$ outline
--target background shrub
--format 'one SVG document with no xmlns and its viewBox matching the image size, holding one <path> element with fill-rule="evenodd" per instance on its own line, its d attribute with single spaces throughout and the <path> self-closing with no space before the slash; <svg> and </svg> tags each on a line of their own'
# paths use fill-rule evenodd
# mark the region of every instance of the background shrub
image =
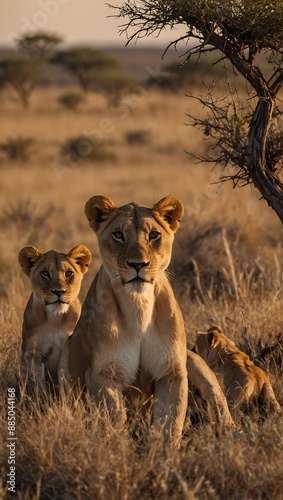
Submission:
<svg viewBox="0 0 283 500">
<path fill-rule="evenodd" d="M 61 95 L 58 99 L 59 103 L 64 107 L 73 111 L 76 111 L 81 104 L 83 103 L 84 99 L 84 98 L 80 93 L 76 92 L 65 92 L 65 93 Z"/>
<path fill-rule="evenodd" d="M 19 137 L 13 138 L 9 138 L 4 142 L 0 144 L 0 150 L 4 152 L 10 160 L 21 160 L 25 161 L 29 159 L 31 152 L 31 147 L 35 142 L 33 138 L 29 137 Z"/>
<path fill-rule="evenodd" d="M 91 162 L 113 161 L 116 159 L 116 155 L 112 152 L 107 150 L 104 143 L 96 145 L 89 137 L 85 136 L 79 136 L 68 139 L 64 144 L 61 149 L 61 154 L 64 155 L 69 154 L 71 157 L 72 162 L 79 162 L 83 160 L 87 160 Z"/>
<path fill-rule="evenodd" d="M 141 129 L 140 130 L 136 130 L 128 132 L 126 134 L 125 139 L 126 137 L 126 142 L 130 145 L 141 145 L 146 144 L 149 142 L 150 136 L 150 131 Z"/>
</svg>

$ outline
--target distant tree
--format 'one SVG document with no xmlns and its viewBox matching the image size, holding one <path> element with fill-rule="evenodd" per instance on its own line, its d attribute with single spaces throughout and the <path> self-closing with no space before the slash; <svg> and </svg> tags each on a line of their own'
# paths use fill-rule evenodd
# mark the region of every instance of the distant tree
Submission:
<svg viewBox="0 0 283 500">
<path fill-rule="evenodd" d="M 232 165 L 236 167 L 236 174 L 224 176 L 233 180 L 234 185 L 253 183 L 267 202 L 272 207 L 283 223 L 283 187 L 282 170 L 283 140 L 282 113 L 278 96 L 283 84 L 283 0 L 127 0 L 118 8 L 118 17 L 126 20 L 121 30 L 125 32 L 130 40 L 147 36 L 154 33 L 158 35 L 165 27 L 173 28 L 179 25 L 185 26 L 186 33 L 173 41 L 169 46 L 175 45 L 179 42 L 187 42 L 187 61 L 195 54 L 199 58 L 202 54 L 220 50 L 222 60 L 229 60 L 237 72 L 241 74 L 250 86 L 254 98 L 249 105 L 238 96 L 229 96 L 220 103 L 210 92 L 208 99 L 202 98 L 201 102 L 208 109 L 208 116 L 203 119 L 192 117 L 192 125 L 199 125 L 207 136 L 212 137 L 216 146 L 214 158 L 209 157 L 201 159 L 227 166 Z"/>
<path fill-rule="evenodd" d="M 155 88 L 156 82 L 156 78 L 158 78 L 159 88 L 166 90 L 172 90 L 174 91 L 187 88 L 193 84 L 205 80 L 210 83 L 214 79 L 225 78 L 226 73 L 222 67 L 212 64 L 213 59 L 210 57 L 199 61 L 188 60 L 190 61 L 185 60 L 184 64 L 177 62 L 172 62 L 163 66 L 162 66 L 160 74 L 156 74 L 149 78 L 147 82 L 149 86 L 153 85 Z"/>
<path fill-rule="evenodd" d="M 17 41 L 17 47 L 19 51 L 25 54 L 38 61 L 44 61 L 48 59 L 51 55 L 55 48 L 63 41 L 62 37 L 56 34 L 43 31 L 40 31 L 23 34 Z"/>
<path fill-rule="evenodd" d="M 51 60 L 52 63 L 60 65 L 78 80 L 79 84 L 84 92 L 87 93 L 95 85 L 97 76 L 101 70 L 117 68 L 118 64 L 116 60 L 109 57 L 102 52 L 89 48 L 76 48 L 63 51 L 58 51 Z"/>
<path fill-rule="evenodd" d="M 6 85 L 10 85 L 18 95 L 23 105 L 27 107 L 29 103 L 30 96 L 35 87 L 42 79 L 41 67 L 33 60 L 16 57 L 8 57 L 0 61 L 0 82 Z"/>
<path fill-rule="evenodd" d="M 121 99 L 123 95 L 128 93 L 138 83 L 136 79 L 128 75 L 116 72 L 105 70 L 107 71 L 102 71 L 97 74 L 95 82 L 94 89 L 95 90 L 105 95 L 110 103 L 118 103 Z"/>
</svg>

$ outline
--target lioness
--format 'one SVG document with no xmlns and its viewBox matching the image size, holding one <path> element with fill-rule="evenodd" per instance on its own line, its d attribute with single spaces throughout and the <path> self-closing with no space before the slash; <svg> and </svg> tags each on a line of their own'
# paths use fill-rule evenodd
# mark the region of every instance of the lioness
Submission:
<svg viewBox="0 0 283 500">
<path fill-rule="evenodd" d="M 174 446 L 179 446 L 187 405 L 186 339 L 182 315 L 165 272 L 170 262 L 174 234 L 183 215 L 183 207 L 179 200 L 169 195 L 150 208 L 131 203 L 118 208 L 110 198 L 103 196 L 94 196 L 86 203 L 85 213 L 91 227 L 97 235 L 102 261 L 102 265 L 91 286 L 83 306 L 81 317 L 73 334 L 65 344 L 61 358 L 61 376 L 70 381 L 80 379 L 82 385 L 85 381 L 88 390 L 98 405 L 107 408 L 113 418 L 125 418 L 122 396 L 131 386 L 138 387 L 141 392 L 147 396 L 154 393 L 153 412 L 153 423 L 162 425 L 164 438 L 172 440 Z"/>
<path fill-rule="evenodd" d="M 24 272 L 30 279 L 33 290 L 25 310 L 22 332 L 22 339 L 21 373 L 23 381 L 27 383 L 27 392 L 33 395 L 37 392 L 41 397 L 45 392 L 47 378 L 55 387 L 58 383 L 58 363 L 63 344 L 67 338 L 73 331 L 80 314 L 81 306 L 78 297 L 83 276 L 86 272 L 91 259 L 90 251 L 84 245 L 77 245 L 67 255 L 63 253 L 53 250 L 43 254 L 36 247 L 30 246 L 22 248 L 17 258 Z"/>
<path fill-rule="evenodd" d="M 267 375 L 250 360 L 248 356 L 237 348 L 234 342 L 225 336 L 219 326 L 213 326 L 204 334 L 199 334 L 194 347 L 194 351 L 202 357 L 213 371 L 223 377 L 224 391 L 230 408 L 245 405 L 248 409 L 257 406 L 262 407 L 267 406 L 271 409 L 281 412 L 281 408 L 275 397 L 271 384 Z"/>
</svg>

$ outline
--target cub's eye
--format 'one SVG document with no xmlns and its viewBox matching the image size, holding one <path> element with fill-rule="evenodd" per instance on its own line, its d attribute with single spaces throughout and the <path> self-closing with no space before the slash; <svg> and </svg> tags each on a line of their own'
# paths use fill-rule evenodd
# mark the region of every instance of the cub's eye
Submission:
<svg viewBox="0 0 283 500">
<path fill-rule="evenodd" d="M 51 279 L 50 273 L 46 270 L 44 270 L 40 272 L 41 276 L 47 279 Z"/>
<path fill-rule="evenodd" d="M 65 272 L 65 277 L 68 278 L 72 277 L 74 275 L 73 271 L 69 271 L 71 270 Z"/>
<path fill-rule="evenodd" d="M 150 241 L 155 240 L 156 240 L 160 237 L 160 233 L 157 231 L 153 231 L 155 230 L 151 231 L 150 231 L 149 235 L 149 239 Z"/>
<path fill-rule="evenodd" d="M 124 241 L 124 237 L 122 231 L 117 230 L 112 233 L 112 237 L 116 240 L 120 242 Z"/>
</svg>

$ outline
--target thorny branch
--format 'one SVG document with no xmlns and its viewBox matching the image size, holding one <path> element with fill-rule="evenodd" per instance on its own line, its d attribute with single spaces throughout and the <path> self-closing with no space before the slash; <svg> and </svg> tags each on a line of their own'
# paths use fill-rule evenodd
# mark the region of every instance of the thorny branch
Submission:
<svg viewBox="0 0 283 500">
<path fill-rule="evenodd" d="M 283 4 L 281 0 L 275 2 L 271 0 L 213 0 L 201 2 L 196 0 L 127 0 L 118 9 L 118 18 L 128 20 L 120 26 L 121 32 L 127 35 L 128 43 L 134 39 L 151 35 L 158 36 L 161 31 L 166 28 L 172 29 L 180 25 L 185 27 L 186 33 L 172 41 L 166 49 L 185 41 L 188 47 L 185 53 L 187 60 L 193 55 L 200 57 L 204 53 L 218 50 L 222 53 L 220 60 L 227 59 L 251 86 L 255 93 L 253 102 L 248 104 L 236 94 L 231 92 L 219 102 L 211 92 L 204 98 L 195 97 L 209 113 L 204 119 L 190 115 L 192 126 L 201 128 L 206 136 L 214 140 L 206 155 L 195 157 L 200 161 L 204 161 L 225 167 L 229 165 L 235 168 L 235 173 L 222 177 L 222 180 L 231 179 L 234 185 L 241 186 L 252 182 L 283 222 L 283 184 L 281 180 L 283 151 L 283 114 L 278 107 L 278 95 L 283 85 Z M 264 56 L 268 66 L 267 71 L 262 63 Z M 191 40 L 195 41 L 196 45 L 191 45 Z"/>
</svg>

